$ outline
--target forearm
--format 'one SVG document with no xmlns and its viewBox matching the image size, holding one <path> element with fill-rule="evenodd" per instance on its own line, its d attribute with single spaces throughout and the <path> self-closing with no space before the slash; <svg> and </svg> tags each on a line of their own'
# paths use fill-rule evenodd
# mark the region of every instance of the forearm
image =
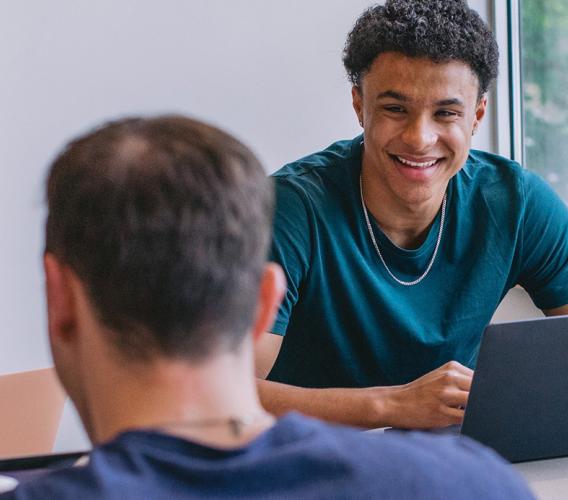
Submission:
<svg viewBox="0 0 568 500">
<path fill-rule="evenodd" d="M 341 388 L 321 389 L 302 388 L 264 380 L 257 379 L 257 385 L 261 401 L 266 410 L 278 416 L 288 411 L 295 410 L 304 414 L 332 422 L 340 423 L 367 428 L 374 428 L 392 425 L 392 419 L 389 413 L 388 395 L 391 388 L 385 387 L 360 388 L 350 389 Z"/>
<path fill-rule="evenodd" d="M 396 386 L 347 389 L 342 388 L 324 389 L 308 389 L 257 379 L 257 384 L 262 404 L 267 410 L 276 415 L 280 415 L 291 410 L 296 410 L 308 415 L 329 421 L 369 428 L 386 427 L 394 427 L 414 429 L 425 429 L 461 423 L 473 376 L 473 371 L 457 362 L 451 361 L 407 384 Z"/>
</svg>

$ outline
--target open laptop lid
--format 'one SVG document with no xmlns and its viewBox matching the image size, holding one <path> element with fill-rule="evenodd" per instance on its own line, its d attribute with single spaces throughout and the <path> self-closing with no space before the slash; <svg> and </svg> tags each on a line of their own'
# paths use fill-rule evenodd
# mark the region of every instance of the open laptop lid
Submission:
<svg viewBox="0 0 568 500">
<path fill-rule="evenodd" d="M 493 324 L 487 327 L 483 336 L 461 432 L 491 447 L 511 462 L 517 462 L 568 455 L 568 316 L 562 316 L 509 323 Z"/>
<path fill-rule="evenodd" d="M 53 368 L 35 370 L 16 373 L 0 376 L 0 399 L 2 408 L 0 412 L 0 459 L 44 454 L 52 452 L 65 400 L 65 394 L 58 380 Z"/>
</svg>

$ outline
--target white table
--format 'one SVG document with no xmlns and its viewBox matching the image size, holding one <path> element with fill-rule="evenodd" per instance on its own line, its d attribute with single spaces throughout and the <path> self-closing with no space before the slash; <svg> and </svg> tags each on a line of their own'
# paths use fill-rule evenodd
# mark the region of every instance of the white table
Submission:
<svg viewBox="0 0 568 500">
<path fill-rule="evenodd" d="M 563 500 L 568 499 L 568 457 L 563 458 L 544 460 L 515 464 L 514 466 L 524 477 L 538 499 L 547 500 Z"/>
</svg>

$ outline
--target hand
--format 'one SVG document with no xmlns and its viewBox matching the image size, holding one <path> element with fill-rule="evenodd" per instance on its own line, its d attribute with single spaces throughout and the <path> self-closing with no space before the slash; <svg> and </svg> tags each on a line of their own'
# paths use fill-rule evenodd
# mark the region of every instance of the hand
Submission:
<svg viewBox="0 0 568 500">
<path fill-rule="evenodd" d="M 402 428 L 423 429 L 459 424 L 463 421 L 464 410 L 468 399 L 473 374 L 472 370 L 455 361 L 451 361 L 406 385 L 389 388 L 389 394 L 384 400 L 385 409 L 390 417 L 390 426 Z"/>
</svg>

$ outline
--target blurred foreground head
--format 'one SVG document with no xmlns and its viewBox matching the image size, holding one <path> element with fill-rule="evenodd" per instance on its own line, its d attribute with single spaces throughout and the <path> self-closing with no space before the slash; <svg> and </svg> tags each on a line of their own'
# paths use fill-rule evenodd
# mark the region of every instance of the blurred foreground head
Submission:
<svg viewBox="0 0 568 500">
<path fill-rule="evenodd" d="M 136 359 L 158 356 L 199 361 L 213 354 L 236 350 L 253 322 L 259 284 L 266 257 L 272 211 L 272 189 L 260 163 L 246 146 L 219 129 L 182 116 L 164 116 L 155 118 L 130 118 L 109 123 L 71 142 L 55 160 L 50 170 L 47 185 L 46 255 L 51 254 L 79 278 L 98 319 L 108 330 L 111 343 L 124 355 Z"/>
</svg>

